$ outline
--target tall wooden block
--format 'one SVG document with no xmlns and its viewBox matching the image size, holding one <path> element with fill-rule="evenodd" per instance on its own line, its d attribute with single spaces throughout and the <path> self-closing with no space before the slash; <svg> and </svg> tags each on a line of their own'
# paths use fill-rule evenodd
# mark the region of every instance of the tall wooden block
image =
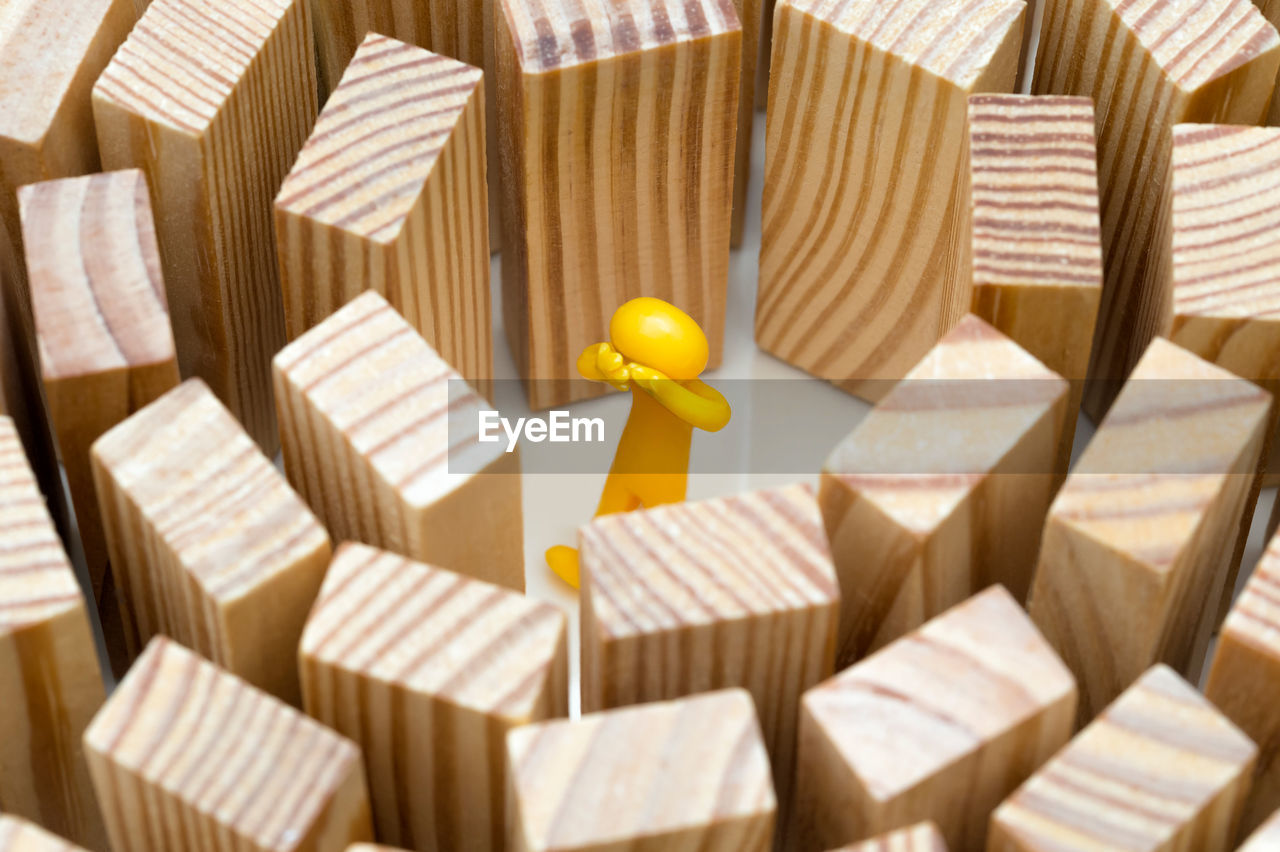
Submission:
<svg viewBox="0 0 1280 852">
<path fill-rule="evenodd" d="M 22 819 L 4 814 L 0 814 L 0 852 L 86 852 L 80 847 L 76 846 Z"/>
<path fill-rule="evenodd" d="M 150 638 L 161 633 L 188 646 L 250 683 L 296 705 L 300 703 L 296 651 L 307 616 L 320 587 L 330 555 L 330 542 L 322 526 L 226 409 L 200 380 L 189 380 L 107 432 L 92 448 L 93 469 L 112 565 L 121 595 L 126 640 L 135 655 Z"/>
<path fill-rule="evenodd" d="M 930 822 L 923 822 L 911 827 L 888 832 L 876 838 L 846 846 L 831 852 L 947 852 L 946 843 L 934 824 Z"/>
<path fill-rule="evenodd" d="M 1064 849 L 1095 850 L 1099 852 L 1225 852 L 1230 849 L 1257 748 L 1192 687 L 1165 665 L 1152 668 L 1001 805 L 992 818 L 988 852 L 1045 852 Z"/>
<path fill-rule="evenodd" d="M 367 766 L 378 839 L 412 849 L 466 849 L 482 852 L 505 849 L 505 737 L 516 726 L 568 715 L 567 622 L 559 607 L 362 545 L 344 544 L 337 552 L 301 641 L 304 704 L 308 713 L 362 746 Z"/>
<path fill-rule="evenodd" d="M 218 852 L 341 852 L 352 842 L 373 840 L 363 764 L 359 749 L 350 741 L 164 637 L 155 638 L 91 724 L 84 737 L 90 768 L 114 849 L 135 852 L 168 852 L 195 847 Z"/>
<path fill-rule="evenodd" d="M 1272 852 L 1280 848 L 1280 811 L 1277 811 L 1273 816 L 1248 837 L 1245 843 L 1240 848 L 1237 852 Z"/>
<path fill-rule="evenodd" d="M 269 454 L 278 446 L 270 376 L 270 359 L 284 342 L 283 312 L 272 222 L 272 200 L 312 128 L 317 111 L 310 6 L 302 0 L 154 0 L 93 88 L 93 107 L 103 164 L 108 168 L 138 167 L 147 173 L 151 189 L 169 304 L 182 374 L 202 378 Z"/>
<path fill-rule="evenodd" d="M 452 366 L 472 382 L 492 379 L 493 360 L 490 309 L 488 225 L 484 159 L 484 108 L 481 70 L 378 35 L 370 35 L 363 43 L 325 107 L 276 199 L 275 214 L 287 336 L 294 339 L 368 288 L 380 292 Z"/>
<path fill-rule="evenodd" d="M 275 359 L 275 393 L 280 415 L 285 470 L 291 482 L 324 521 L 335 540 L 359 541 L 478 579 L 524 591 L 522 509 L 519 452 L 505 453 L 501 445 L 478 443 L 478 414 L 489 405 L 376 293 L 368 291 L 285 348 Z"/>
<path fill-rule="evenodd" d="M 684 4 L 641 1 L 497 0 L 495 24 L 499 143 L 503 175 L 503 305 L 505 330 L 533 409 L 546 408 L 607 391 L 607 386 L 578 381 L 575 362 L 585 347 L 608 337 L 608 321 L 616 308 L 638 295 L 663 298 L 689 313 L 707 332 L 713 366 L 719 362 L 723 345 L 741 42 L 739 21 L 729 0 L 692 0 Z"/>
<path fill-rule="evenodd" d="M 1085 389 L 1084 408 L 1098 423 L 1125 379 L 1163 324 L 1158 276 L 1164 250 L 1158 237 L 1158 220 L 1165 205 L 1173 126 L 1179 122 L 1257 124 L 1263 120 L 1280 63 L 1280 37 L 1248 0 L 1171 0 L 1164 2 L 1117 0 L 1045 0 L 1033 91 L 1039 94 L 1072 94 L 1092 97 L 1096 106 L 1099 176 L 1105 277 L 1089 373 L 1093 382 Z"/>
<path fill-rule="evenodd" d="M 983 321 L 970 315 L 956 325 L 832 452 L 822 470 L 819 500 L 842 592 L 837 668 L 845 667 L 993 583 L 1002 583 L 1020 600 L 1026 599 L 1044 517 L 1050 504 L 1068 384 Z"/>
<path fill-rule="evenodd" d="M 1275 27 L 1280 28 L 1280 0 L 1252 0 L 1266 19 Z M 1264 124 L 1271 126 L 1280 125 L 1280 101 L 1275 98 L 1273 93 L 1269 114 Z"/>
<path fill-rule="evenodd" d="M 813 0 L 780 0 L 775 12 L 763 198 L 760 275 L 755 324 L 756 341 L 766 352 L 868 399 L 880 399 L 968 309 L 970 288 L 962 273 L 967 96 L 973 92 L 1012 91 L 1019 54 L 1024 3 L 1019 0 L 910 0 L 889 4 L 864 1 L 834 4 Z"/>
<path fill-rule="evenodd" d="M 10 418 L 0 416 L 0 732 L 0 810 L 31 819 L 92 849 L 106 850 L 105 836 L 79 739 L 104 699 L 104 689 L 84 600 Z M 4 849 L 5 823 L 0 821 L 0 849 Z"/>
<path fill-rule="evenodd" d="M 706 852 L 763 852 L 771 848 L 776 808 L 769 767 L 751 698 L 742 690 L 726 690 L 678 700 L 590 714 L 573 721 L 555 721 L 520 727 L 508 734 L 507 751 L 510 791 L 510 848 L 515 852 L 607 852 L 618 849 L 696 849 Z"/>
<path fill-rule="evenodd" d="M 1029 603 L 1031 615 L 1079 680 L 1081 721 L 1089 721 L 1156 662 L 1164 662 L 1194 678 L 1198 676 L 1210 636 L 1217 625 L 1218 610 L 1242 516 L 1253 512 L 1248 503 L 1269 416 L 1270 395 L 1164 340 L 1154 339 L 1051 506 Z"/>
</svg>

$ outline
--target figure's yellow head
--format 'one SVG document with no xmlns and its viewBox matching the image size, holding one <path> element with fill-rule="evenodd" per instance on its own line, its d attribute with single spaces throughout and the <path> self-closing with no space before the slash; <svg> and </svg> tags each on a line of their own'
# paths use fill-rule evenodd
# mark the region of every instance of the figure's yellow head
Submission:
<svg viewBox="0 0 1280 852">
<path fill-rule="evenodd" d="M 628 301 L 616 310 L 610 322 L 610 336 L 613 347 L 628 360 L 650 367 L 677 381 L 695 379 L 706 367 L 709 355 L 709 346 L 704 332 L 689 315 L 665 301 L 650 297 L 640 297 Z"/>
</svg>

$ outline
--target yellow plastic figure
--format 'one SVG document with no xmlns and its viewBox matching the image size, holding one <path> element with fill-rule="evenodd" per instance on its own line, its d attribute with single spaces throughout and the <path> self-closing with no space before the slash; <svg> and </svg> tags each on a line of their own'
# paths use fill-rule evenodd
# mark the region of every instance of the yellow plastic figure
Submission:
<svg viewBox="0 0 1280 852">
<path fill-rule="evenodd" d="M 688 314 L 660 299 L 641 296 L 618 307 L 610 322 L 610 341 L 589 346 L 578 359 L 577 369 L 584 378 L 609 383 L 621 390 L 632 389 L 633 401 L 598 507 L 597 516 L 682 501 L 686 497 L 688 465 L 693 427 L 715 433 L 728 423 L 732 410 L 722 394 L 697 379 L 707 364 L 709 349 L 705 334 Z M 548 566 L 575 589 L 579 584 L 578 554 L 575 548 L 559 545 L 546 551 Z"/>
</svg>

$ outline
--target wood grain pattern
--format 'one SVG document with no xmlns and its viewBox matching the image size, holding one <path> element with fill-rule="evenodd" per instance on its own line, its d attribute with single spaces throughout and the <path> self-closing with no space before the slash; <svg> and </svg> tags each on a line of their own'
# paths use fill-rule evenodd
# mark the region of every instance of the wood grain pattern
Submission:
<svg viewBox="0 0 1280 852">
<path fill-rule="evenodd" d="M 74 845 L 42 829 L 36 825 L 16 817 L 0 813 L 0 852 L 86 852 L 82 848 Z"/>
<path fill-rule="evenodd" d="M 517 728 L 507 738 L 511 807 L 511 852 L 604 852 L 621 849 L 649 852 L 677 848 L 695 848 L 707 852 L 765 852 L 771 845 L 776 810 L 769 767 L 751 697 L 743 690 L 724 690 L 688 698 L 590 714 L 573 721 L 554 721 Z"/>
<path fill-rule="evenodd" d="M 32 473 L 11 418 L 0 416 L 0 697 L 0 809 L 31 819 L 94 850 L 106 850 L 103 826 L 91 788 L 79 740 L 105 696 L 84 599 Z M 0 822 L 0 849 L 5 849 L 4 826 Z"/>
<path fill-rule="evenodd" d="M 607 386 L 576 380 L 576 359 L 586 346 L 605 339 L 613 310 L 633 297 L 652 296 L 665 299 L 690 314 L 708 334 L 711 367 L 719 363 L 723 346 L 741 41 L 741 29 L 731 0 L 690 0 L 686 3 L 588 0 L 498 0 L 495 12 L 499 144 L 503 171 L 503 323 L 532 408 L 542 409 L 608 391 Z"/>
<path fill-rule="evenodd" d="M 367 764 L 378 839 L 416 850 L 468 849 L 477 852 L 505 849 L 505 739 L 508 731 L 522 724 L 568 715 L 567 622 L 559 608 L 507 590 L 362 545 L 345 544 L 338 550 L 300 644 L 306 712 L 361 745 Z"/>
<path fill-rule="evenodd" d="M 275 391 L 282 429 L 284 466 L 290 481 L 323 520 L 336 540 L 359 541 L 475 578 L 524 591 L 524 575 L 519 451 L 506 454 L 500 444 L 478 444 L 478 412 L 489 405 L 375 292 L 366 292 L 284 349 L 275 359 Z"/>
<path fill-rule="evenodd" d="M 947 845 L 933 822 L 923 822 L 911 827 L 892 831 L 870 840 L 842 847 L 830 852 L 947 852 Z"/>
<path fill-rule="evenodd" d="M 342 852 L 351 842 L 373 840 L 363 765 L 359 749 L 350 741 L 164 637 L 156 637 L 113 694 L 84 735 L 90 768 L 114 848 L 134 852 L 170 852 L 194 847 L 220 852 Z"/>
<path fill-rule="evenodd" d="M 843 594 L 836 667 L 846 667 L 991 584 L 1002 583 L 1020 600 L 1026 598 L 1043 520 L 1051 501 L 1068 387 L 1064 381 L 982 320 L 970 315 L 957 324 L 832 452 L 823 469 L 818 497 Z"/>
<path fill-rule="evenodd" d="M 1165 203 L 1165 178 L 1170 164 L 1172 127 L 1179 122 L 1257 124 L 1263 120 L 1280 63 L 1280 37 L 1248 0 L 1045 0 L 1033 92 L 1089 96 L 1095 100 L 1098 129 L 1098 158 L 1105 278 L 1090 367 L 1091 384 L 1085 390 L 1084 407 L 1095 423 L 1101 419 L 1125 379 L 1163 323 L 1157 276 L 1163 250 L 1158 239 L 1158 219 Z"/>
<path fill-rule="evenodd" d="M 1166 666 L 1158 665 L 1144 675 L 1005 802 L 992 817 L 989 852 L 1044 852 L 1067 849 L 1101 852 L 1143 850 L 1154 852 L 1223 852 L 1230 849 L 1257 748 L 1192 687 Z"/>
<path fill-rule="evenodd" d="M 467 380 L 488 382 L 493 371 L 487 207 L 484 160 L 484 108 L 481 70 L 379 35 L 370 35 L 362 44 L 323 111 L 277 197 L 275 211 L 287 337 L 296 338 L 367 288 L 380 292 Z"/>
<path fill-rule="evenodd" d="M 1237 852 L 1273 852 L 1280 847 L 1280 811 L 1278 811 L 1253 833 L 1240 848 Z"/>
<path fill-rule="evenodd" d="M 1020 0 L 897 0 L 890 2 L 815 0 L 780 0 L 775 14 L 764 182 L 759 285 L 754 335 L 761 348 L 789 363 L 871 400 L 882 397 L 968 309 L 970 289 L 962 274 L 962 209 L 965 203 L 966 98 L 972 92 L 1011 91 L 1015 77 L 1024 5 Z"/>
<path fill-rule="evenodd" d="M 1218 609 L 1242 516 L 1253 514 L 1248 502 L 1264 440 L 1271 397 L 1265 391 L 1158 337 L 1153 341 L 1055 499 L 1048 516 L 1029 606 L 1031 615 L 1074 672 L 1080 684 L 1082 723 L 1091 719 L 1156 662 L 1163 662 L 1197 679 L 1209 639 L 1218 622 Z"/>
<path fill-rule="evenodd" d="M 934 820 L 952 850 L 984 849 L 989 814 L 1005 797 L 1071 737 L 1077 695 L 1072 676 L 1007 591 L 995 585 L 805 694 L 801 712 L 795 833 L 800 849 L 817 850 L 867 838 L 926 819 Z"/>
<path fill-rule="evenodd" d="M 301 702 L 295 651 L 308 613 L 320 587 L 330 555 L 330 542 L 322 526 L 226 409 L 200 380 L 190 379 L 107 432 L 92 448 L 93 471 L 113 569 L 121 594 L 126 640 L 135 655 L 152 636 L 163 634 L 187 645 L 250 683 L 296 705 Z"/>
<path fill-rule="evenodd" d="M 270 358 L 284 342 L 283 312 L 272 222 L 272 200 L 317 118 L 310 5 L 300 0 L 154 0 L 93 88 L 93 107 L 103 164 L 108 168 L 138 167 L 148 174 L 174 333 L 182 375 L 203 378 L 267 453 L 274 453 L 279 441 L 271 397 Z"/>
</svg>

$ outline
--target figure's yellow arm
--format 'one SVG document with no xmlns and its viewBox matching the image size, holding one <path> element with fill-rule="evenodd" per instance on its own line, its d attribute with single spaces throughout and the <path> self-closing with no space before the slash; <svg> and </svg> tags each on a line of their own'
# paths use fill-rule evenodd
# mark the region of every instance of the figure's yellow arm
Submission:
<svg viewBox="0 0 1280 852">
<path fill-rule="evenodd" d="M 587 347 L 580 355 L 577 362 L 578 373 L 584 378 L 593 381 L 610 383 L 619 390 L 626 390 L 629 377 L 628 371 L 621 355 L 607 341 Z"/>
<path fill-rule="evenodd" d="M 711 432 L 719 431 L 729 422 L 732 408 L 721 393 L 697 379 L 684 383 L 672 380 L 654 370 L 631 363 L 629 369 L 631 379 L 642 389 L 646 391 L 673 414 L 696 428 Z"/>
</svg>

